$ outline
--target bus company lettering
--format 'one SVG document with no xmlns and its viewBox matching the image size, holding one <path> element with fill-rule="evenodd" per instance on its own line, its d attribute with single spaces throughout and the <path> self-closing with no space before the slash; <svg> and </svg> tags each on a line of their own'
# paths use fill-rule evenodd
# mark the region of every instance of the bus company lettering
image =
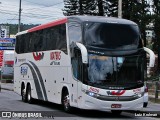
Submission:
<svg viewBox="0 0 160 120">
<path fill-rule="evenodd" d="M 61 58 L 61 52 L 51 52 L 50 55 L 50 60 L 60 60 Z"/>
<path fill-rule="evenodd" d="M 96 93 L 99 93 L 99 89 L 92 87 L 90 87 L 89 91 Z"/>
<path fill-rule="evenodd" d="M 138 89 L 134 89 L 133 92 L 136 93 L 141 93 L 141 88 L 136 88 Z"/>
</svg>

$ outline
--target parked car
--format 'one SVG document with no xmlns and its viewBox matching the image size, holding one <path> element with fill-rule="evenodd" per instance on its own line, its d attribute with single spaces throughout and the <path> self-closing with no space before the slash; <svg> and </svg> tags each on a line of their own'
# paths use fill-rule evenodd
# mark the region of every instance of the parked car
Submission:
<svg viewBox="0 0 160 120">
<path fill-rule="evenodd" d="M 147 107 L 148 103 L 148 87 L 146 85 L 145 87 L 144 100 L 143 107 Z"/>
</svg>

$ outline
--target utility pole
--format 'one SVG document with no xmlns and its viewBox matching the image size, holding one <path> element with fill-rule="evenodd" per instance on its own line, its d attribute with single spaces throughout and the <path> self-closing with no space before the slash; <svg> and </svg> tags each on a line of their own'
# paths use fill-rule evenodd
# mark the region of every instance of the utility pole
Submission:
<svg viewBox="0 0 160 120">
<path fill-rule="evenodd" d="M 21 24 L 21 0 L 20 0 L 19 5 L 19 13 L 18 26 L 18 32 L 20 32 Z"/>
<path fill-rule="evenodd" d="M 118 0 L 118 18 L 122 18 L 122 0 Z"/>
</svg>

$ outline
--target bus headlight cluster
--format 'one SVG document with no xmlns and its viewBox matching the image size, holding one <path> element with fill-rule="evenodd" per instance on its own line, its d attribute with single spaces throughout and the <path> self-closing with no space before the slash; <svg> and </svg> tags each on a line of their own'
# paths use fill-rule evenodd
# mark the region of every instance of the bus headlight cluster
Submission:
<svg viewBox="0 0 160 120">
<path fill-rule="evenodd" d="M 144 96 L 144 92 L 140 93 L 136 93 L 134 96 L 139 98 Z"/>
<path fill-rule="evenodd" d="M 85 94 L 89 95 L 89 96 L 97 98 L 99 95 L 99 94 L 86 90 L 82 90 Z"/>
</svg>

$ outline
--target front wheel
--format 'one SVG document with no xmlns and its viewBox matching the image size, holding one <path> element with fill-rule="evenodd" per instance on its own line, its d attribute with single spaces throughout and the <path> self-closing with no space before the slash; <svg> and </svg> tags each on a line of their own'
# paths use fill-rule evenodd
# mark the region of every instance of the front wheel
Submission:
<svg viewBox="0 0 160 120">
<path fill-rule="evenodd" d="M 146 108 L 148 104 L 148 102 L 144 102 L 143 104 L 143 108 L 144 106 Z"/>
<path fill-rule="evenodd" d="M 70 101 L 69 97 L 69 93 L 68 92 L 64 92 L 62 97 L 62 101 L 63 107 L 65 112 L 70 112 L 71 110 Z"/>
</svg>

